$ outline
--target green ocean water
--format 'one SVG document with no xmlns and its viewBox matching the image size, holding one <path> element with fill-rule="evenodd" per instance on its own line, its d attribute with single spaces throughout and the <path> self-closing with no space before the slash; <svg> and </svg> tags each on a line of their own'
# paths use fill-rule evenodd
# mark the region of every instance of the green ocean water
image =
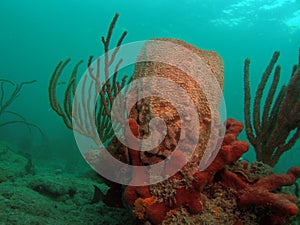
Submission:
<svg viewBox="0 0 300 225">
<path fill-rule="evenodd" d="M 117 1 L 89 0 L 85 1 L 73 0 L 46 0 L 42 1 L 32 0 L 23 1 L 19 0 L 0 0 L 0 78 L 10 80 L 16 83 L 26 81 L 37 80 L 37 82 L 24 87 L 20 95 L 10 107 L 11 111 L 17 112 L 26 118 L 28 122 L 38 125 L 43 131 L 44 137 L 34 128 L 29 129 L 21 124 L 13 124 L 8 126 L 0 127 L 0 141 L 6 141 L 22 151 L 31 155 L 36 163 L 37 167 L 49 164 L 49 171 L 58 169 L 69 173 L 88 170 L 76 145 L 72 131 L 66 128 L 61 118 L 56 115 L 50 107 L 48 96 L 48 86 L 52 72 L 59 61 L 70 57 L 73 66 L 79 60 L 84 59 L 86 65 L 89 55 L 99 56 L 103 54 L 101 36 L 106 34 L 110 22 L 116 12 L 121 14 L 114 32 L 117 37 L 125 30 L 129 31 L 123 43 L 145 40 L 158 37 L 177 38 L 206 50 L 213 50 L 219 53 L 224 62 L 224 96 L 226 103 L 227 116 L 244 122 L 243 67 L 245 58 L 251 58 L 251 87 L 253 97 L 262 74 L 274 51 L 280 51 L 279 63 L 281 67 L 281 74 L 280 85 L 286 83 L 290 77 L 292 66 L 298 62 L 298 58 L 300 43 L 300 0 L 251 0 L 205 1 L 195 0 L 187 1 L 183 0 Z M 282 157 L 276 169 L 285 172 L 290 166 L 300 166 L 300 142 L 298 141 L 292 149 Z M 254 160 L 254 152 L 251 148 L 244 158 L 250 161 Z M 15 118 L 11 115 L 0 116 L 0 122 Z M 244 131 L 239 139 L 247 140 Z M 57 92 L 63 94 L 63 84 Z M 84 71 L 86 66 L 81 66 L 80 72 Z"/>
<path fill-rule="evenodd" d="M 251 84 L 254 91 L 266 66 L 274 51 L 278 49 L 281 53 L 279 62 L 282 67 L 281 83 L 285 83 L 290 74 L 292 66 L 297 62 L 300 33 L 299 1 L 225 1 L 187 1 L 153 1 L 147 3 L 138 1 L 130 1 L 126 2 L 116 1 L 107 2 L 101 1 L 30 1 L 16 1 L 0 1 L 1 33 L 0 37 L 1 55 L 1 77 L 17 82 L 37 79 L 38 82 L 30 87 L 27 87 L 13 107 L 30 121 L 40 125 L 49 138 L 59 139 L 63 137 L 63 142 L 73 142 L 69 131 L 65 130 L 64 126 L 60 119 L 50 110 L 47 91 L 48 82 L 53 71 L 59 60 L 71 57 L 74 63 L 81 59 L 87 60 L 90 55 L 98 56 L 104 53 L 100 37 L 105 34 L 110 21 L 116 12 L 120 13 L 120 18 L 115 32 L 117 37 L 124 30 L 129 31 L 124 43 L 149 39 L 155 37 L 166 37 L 177 38 L 195 45 L 200 48 L 217 51 L 223 57 L 225 72 L 225 83 L 224 94 L 226 102 L 227 116 L 243 121 L 243 60 L 248 57 L 252 60 L 251 67 Z M 1 134 L 9 138 L 20 134 L 22 128 L 18 127 L 18 132 L 13 131 L 9 132 L 12 128 L 4 127 Z"/>
</svg>

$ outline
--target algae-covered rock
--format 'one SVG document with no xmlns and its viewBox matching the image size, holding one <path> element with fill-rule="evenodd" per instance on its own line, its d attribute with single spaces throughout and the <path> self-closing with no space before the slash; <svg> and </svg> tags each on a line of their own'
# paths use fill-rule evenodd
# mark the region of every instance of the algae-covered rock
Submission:
<svg viewBox="0 0 300 225">
<path fill-rule="evenodd" d="M 9 180 L 13 180 L 17 178 L 17 177 L 21 177 L 32 172 L 32 167 L 30 158 L 18 153 L 12 149 L 12 148 L 9 144 L 2 142 L 0 142 L 0 183 Z"/>
<path fill-rule="evenodd" d="M 72 204 L 81 205 L 88 204 L 92 201 L 94 193 L 94 185 L 99 186 L 105 193 L 107 186 L 98 184 L 87 178 L 81 178 L 74 176 L 68 175 L 44 174 L 42 175 L 37 175 L 31 178 L 28 184 L 28 187 L 41 195 L 45 196 L 52 199 L 56 201 L 72 202 Z"/>
<path fill-rule="evenodd" d="M 0 225 L 38 225 L 42 224 L 46 225 L 69 224 L 83 225 L 90 224 L 112 225 L 123 224 L 133 224 L 133 219 L 131 214 L 127 209 L 112 208 L 108 207 L 102 201 L 91 204 L 94 196 L 95 185 L 100 188 L 102 192 L 106 192 L 108 187 L 98 181 L 99 180 L 89 174 L 84 174 L 80 176 L 72 174 L 56 174 L 53 169 L 53 173 L 43 173 L 33 174 L 25 168 L 33 165 L 31 161 L 8 145 L 0 143 Z M 48 164 L 36 171 L 51 171 Z"/>
<path fill-rule="evenodd" d="M 71 179 L 64 177 L 60 175 L 54 175 L 48 174 L 50 175 L 43 175 L 35 176 L 30 182 L 28 186 L 28 187 L 37 192 L 43 195 L 56 199 L 62 197 L 73 198 L 76 193 L 76 188 L 73 181 Z"/>
<path fill-rule="evenodd" d="M 0 224 L 14 225 L 25 224 L 44 224 L 48 225 L 65 224 L 74 224 L 78 225 L 95 224 L 120 224 L 121 219 L 122 220 L 126 221 L 126 224 L 132 224 L 132 220 L 128 211 L 121 209 L 114 209 L 112 210 L 101 202 L 94 204 L 90 204 L 89 202 L 93 196 L 93 190 L 92 181 L 75 177 L 66 179 L 66 186 L 67 188 L 70 181 L 75 181 L 73 185 L 77 185 L 76 193 L 72 198 L 68 193 L 63 191 L 69 189 L 57 189 L 61 196 L 54 198 L 48 196 L 43 193 L 42 194 L 30 188 L 30 183 L 40 182 L 43 184 L 45 178 L 33 178 L 34 176 L 31 177 L 19 179 L 14 182 L 6 182 L 0 184 L 1 193 L 0 196 Z M 57 182 L 59 185 L 48 182 L 52 187 L 48 190 L 57 190 L 53 188 L 64 184 L 61 176 Z M 55 181 L 56 178 L 48 176 L 50 180 Z"/>
</svg>

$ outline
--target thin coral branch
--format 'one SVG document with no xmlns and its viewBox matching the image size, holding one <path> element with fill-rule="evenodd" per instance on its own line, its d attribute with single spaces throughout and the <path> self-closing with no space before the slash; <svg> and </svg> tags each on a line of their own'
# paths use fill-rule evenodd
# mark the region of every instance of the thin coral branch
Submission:
<svg viewBox="0 0 300 225">
<path fill-rule="evenodd" d="M 249 69 L 250 59 L 245 59 L 244 76 L 244 86 L 245 92 L 244 96 L 245 102 L 244 112 L 245 116 L 246 131 L 249 141 L 254 147 L 256 154 L 257 160 L 273 166 L 278 162 L 279 158 L 295 144 L 300 135 L 300 70 L 299 65 L 294 66 L 291 78 L 287 86 L 283 85 L 274 101 L 275 94 L 277 90 L 280 77 L 280 66 L 276 66 L 272 83 L 268 90 L 268 91 L 264 105 L 263 115 L 260 114 L 262 98 L 272 71 L 279 57 L 279 52 L 275 52 L 263 75 L 256 92 L 253 108 L 252 116 L 254 128 L 252 128 L 250 98 Z M 291 134 L 291 132 L 296 129 L 291 138 L 289 138 Z"/>
<path fill-rule="evenodd" d="M 268 122 L 268 118 L 270 114 L 270 110 L 273 103 L 273 101 L 278 84 L 280 77 L 280 66 L 277 66 L 275 70 L 273 81 L 270 88 L 265 102 L 265 106 L 263 111 L 262 122 L 262 129 L 263 131 L 267 129 Z M 262 134 L 265 135 L 265 133 Z"/>
<path fill-rule="evenodd" d="M 9 80 L 5 79 L 0 79 L 0 119 L 5 114 L 9 114 L 19 118 L 20 120 L 15 119 L 15 120 L 0 122 L 0 127 L 3 127 L 8 125 L 15 124 L 17 123 L 26 125 L 29 129 L 29 127 L 33 127 L 37 129 L 40 133 L 43 137 L 44 135 L 40 127 L 32 123 L 27 122 L 24 116 L 16 112 L 7 109 L 13 104 L 13 103 L 20 94 L 21 91 L 24 85 L 26 85 L 31 84 L 36 82 L 36 80 L 22 82 L 18 84 L 16 84 Z M 9 84 L 15 88 L 9 93 L 7 97 L 5 95 L 4 85 L 5 83 Z"/>
<path fill-rule="evenodd" d="M 32 80 L 32 81 L 21 82 L 21 83 L 16 85 L 11 82 L 8 83 L 15 85 L 15 89 L 11 92 L 9 97 L 7 98 L 5 102 L 3 102 L 4 94 L 3 87 L 1 84 L 1 102 L 0 115 L 4 110 L 5 112 L 6 108 L 10 106 L 19 95 L 21 91 L 23 86 L 28 84 L 32 84 L 32 83 L 36 82 L 36 80 Z M 7 82 L 7 80 L 3 80 L 3 78 L 0 82 Z"/>
<path fill-rule="evenodd" d="M 251 113 L 251 106 L 250 108 L 251 102 L 251 94 L 250 89 L 249 74 L 249 70 L 250 60 L 248 59 L 246 59 L 244 65 L 244 107 L 245 125 L 245 129 L 249 140 L 256 150 L 257 157 L 260 158 L 261 158 L 261 153 L 259 148 L 257 148 L 256 139 L 255 135 L 254 134 L 253 128 L 250 115 Z"/>
<path fill-rule="evenodd" d="M 117 112 L 113 112 L 117 122 L 112 123 L 111 119 L 112 113 L 112 106 L 118 93 L 122 98 L 121 90 L 128 83 L 127 76 L 124 76 L 120 84 L 118 80 L 117 81 L 118 71 L 123 59 L 118 59 L 117 63 L 115 63 L 117 54 L 124 39 L 127 33 L 126 31 L 123 32 L 116 45 L 116 47 L 110 55 L 109 52 L 110 44 L 114 28 L 116 24 L 119 15 L 116 13 L 109 27 L 106 37 L 102 36 L 102 41 L 104 49 L 104 59 L 101 66 L 101 63 L 100 58 L 96 59 L 95 67 L 95 71 L 93 70 L 92 65 L 93 57 L 89 56 L 87 68 L 88 75 L 83 78 L 81 89 L 81 93 L 75 94 L 75 90 L 77 86 L 76 77 L 78 68 L 82 61 L 76 64 L 66 89 L 64 96 L 63 107 L 59 102 L 56 95 L 56 90 L 59 78 L 63 70 L 70 60 L 69 59 L 64 62 L 60 62 L 55 69 L 51 78 L 49 85 L 49 98 L 52 109 L 60 116 L 62 117 L 64 122 L 67 127 L 76 131 L 85 136 L 93 139 L 99 145 L 98 138 L 104 143 L 112 138 L 114 134 L 113 126 L 117 131 L 122 128 L 118 123 L 125 119 L 122 119 L 126 113 L 124 108 Z M 112 78 L 110 78 L 110 68 L 114 65 Z M 103 84 L 100 80 L 101 76 L 106 80 Z M 101 67 L 104 69 L 104 74 L 101 74 Z M 91 107 L 95 104 L 95 108 Z M 72 116 L 73 118 L 73 125 L 72 122 Z"/>
<path fill-rule="evenodd" d="M 277 61 L 279 56 L 279 52 L 275 52 L 273 55 L 273 56 L 263 75 L 258 87 L 255 98 L 254 102 L 253 111 L 253 122 L 256 134 L 258 139 L 262 138 L 262 126 L 260 121 L 261 117 L 261 112 L 260 114 L 261 108 L 261 101 L 266 84 L 270 76 L 274 66 L 275 65 Z M 272 100 L 271 98 L 271 100 L 267 105 L 271 104 Z"/>
</svg>

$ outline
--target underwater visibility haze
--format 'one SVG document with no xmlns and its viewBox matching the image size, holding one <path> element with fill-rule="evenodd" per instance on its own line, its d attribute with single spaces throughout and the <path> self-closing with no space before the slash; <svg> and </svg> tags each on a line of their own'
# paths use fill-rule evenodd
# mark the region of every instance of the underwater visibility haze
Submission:
<svg viewBox="0 0 300 225">
<path fill-rule="evenodd" d="M 71 1 L 1 0 L 0 5 L 0 211 L 0 224 L 222 224 L 226 225 L 283 224 L 300 224 L 299 204 L 300 186 L 300 108 L 300 2 L 296 0 L 256 0 L 202 1 L 198 0 L 108 1 Z"/>
</svg>

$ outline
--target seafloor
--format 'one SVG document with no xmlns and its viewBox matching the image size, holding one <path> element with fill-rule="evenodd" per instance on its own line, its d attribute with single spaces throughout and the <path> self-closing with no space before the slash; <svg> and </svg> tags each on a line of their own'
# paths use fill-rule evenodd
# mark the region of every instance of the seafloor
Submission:
<svg viewBox="0 0 300 225">
<path fill-rule="evenodd" d="M 97 174 L 83 161 L 80 165 L 85 165 L 79 168 L 74 163 L 75 169 L 66 168 L 66 164 L 58 159 L 40 159 L 32 158 L 16 147 L 6 142 L 0 142 L 0 225 L 38 225 L 67 224 L 80 225 L 99 225 L 138 224 L 134 217 L 131 209 L 124 209 L 109 207 L 100 201 L 92 204 L 95 192 L 95 185 L 105 193 L 108 188 Z M 210 197 L 201 213 L 193 216 L 189 215 L 183 207 L 176 213 L 164 220 L 162 224 L 185 224 L 196 225 L 194 224 L 210 225 L 219 224 L 230 225 L 234 223 L 235 218 L 239 218 L 246 225 L 252 225 L 257 224 L 255 209 L 242 210 L 237 207 L 237 203 L 234 199 L 230 197 L 230 190 L 222 189 L 217 183 L 204 190 L 205 195 Z M 291 217 L 287 224 L 291 225 L 295 225 L 299 224 L 299 215 L 295 217 Z M 295 186 L 291 186 L 284 190 L 280 190 L 286 193 L 295 193 Z"/>
<path fill-rule="evenodd" d="M 63 166 L 59 166 L 60 162 L 36 162 L 26 155 L 18 151 L 8 143 L 0 142 L 0 225 L 24 225 L 28 224 L 33 225 L 41 224 L 45 225 L 56 224 L 74 224 L 78 225 L 97 224 L 102 225 L 133 224 L 133 219 L 129 210 L 108 207 L 101 202 L 91 204 L 94 194 L 94 184 L 104 192 L 107 188 L 92 170 L 87 166 L 86 170 L 75 171 L 72 173 L 64 171 Z"/>
</svg>

